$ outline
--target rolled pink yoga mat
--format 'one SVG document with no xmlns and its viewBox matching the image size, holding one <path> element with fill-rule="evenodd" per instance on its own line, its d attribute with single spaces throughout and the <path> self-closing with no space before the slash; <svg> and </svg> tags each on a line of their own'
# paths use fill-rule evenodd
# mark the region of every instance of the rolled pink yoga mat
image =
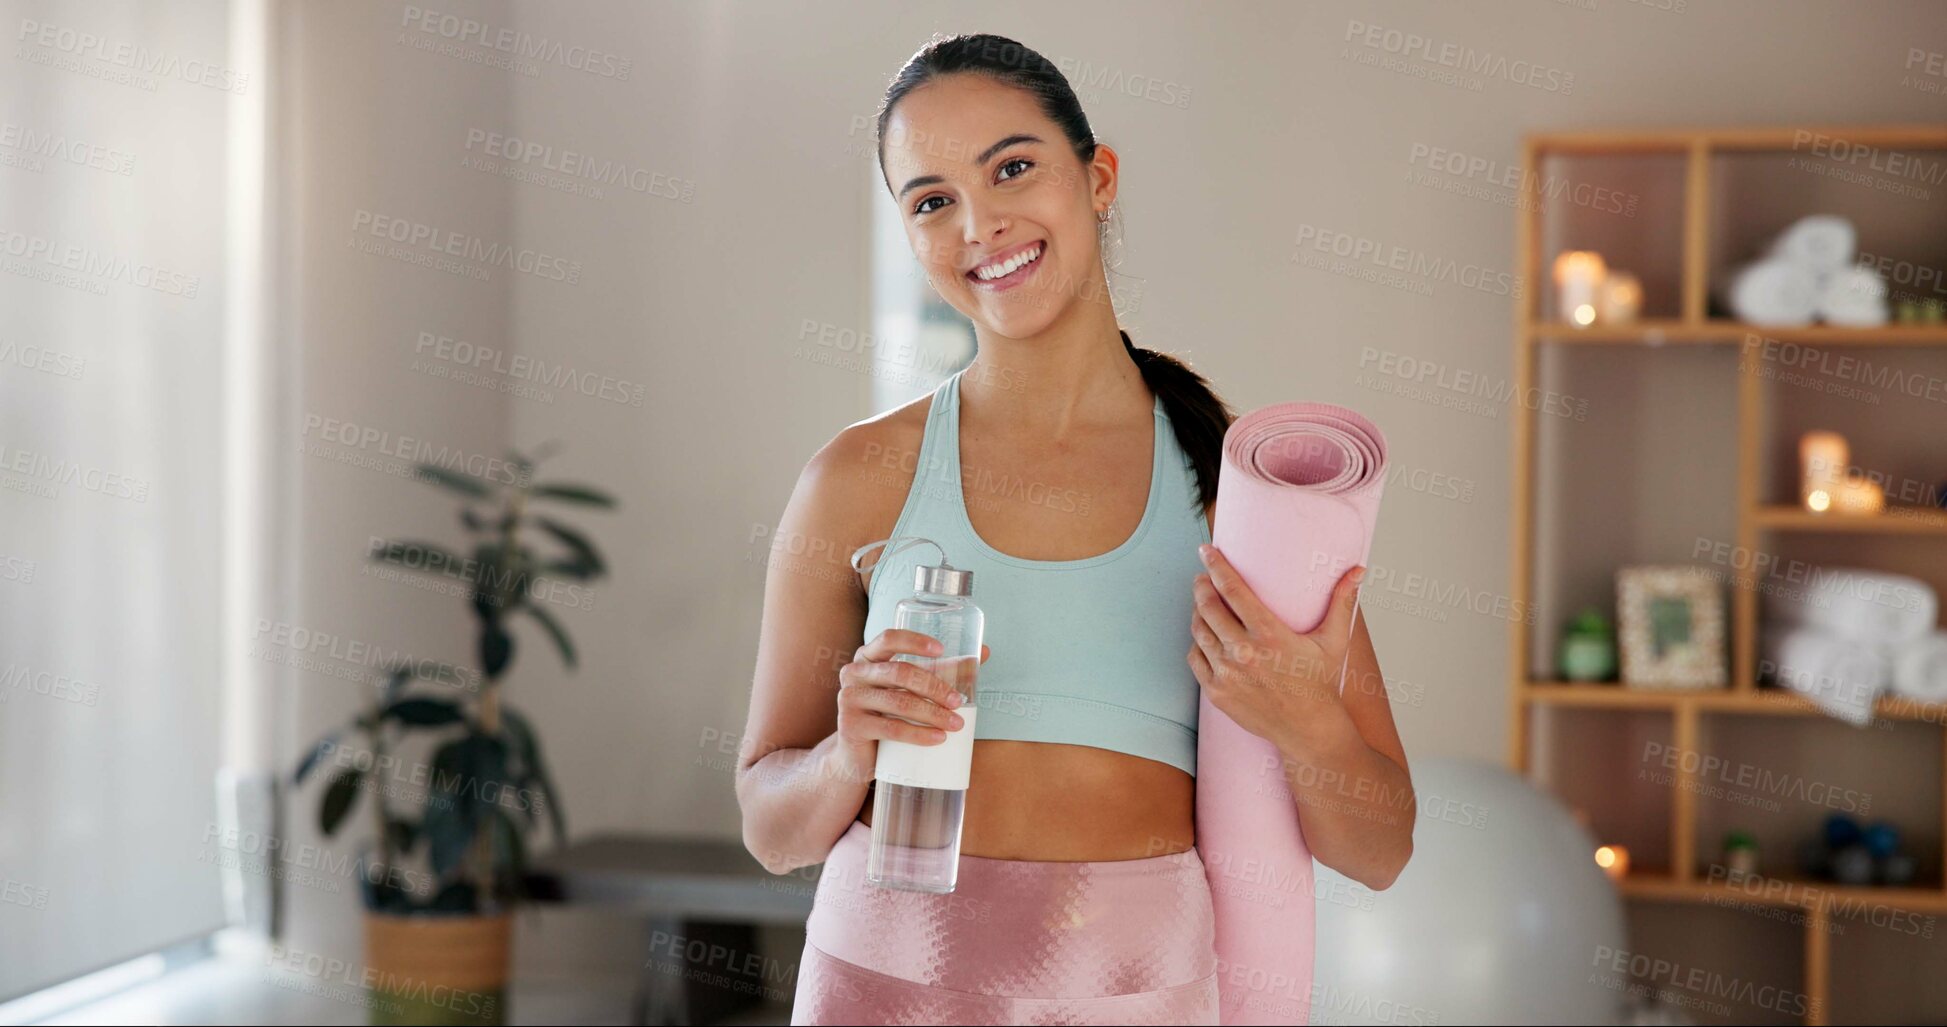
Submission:
<svg viewBox="0 0 1947 1027">
<path fill-rule="evenodd" d="M 1368 560 L 1385 474 L 1385 438 L 1371 422 L 1350 409 L 1323 403 L 1285 403 L 1262 408 L 1236 419 L 1225 435 L 1212 541 L 1267 606 L 1295 631 L 1310 632 L 1323 620 L 1333 589 L 1346 571 Z M 1214 904 L 1222 1025 L 1308 1023 L 1314 952 L 1313 864 L 1274 744 L 1241 728 L 1204 696 L 1200 698 L 1195 809 L 1198 853 L 1205 866 Z"/>
</svg>

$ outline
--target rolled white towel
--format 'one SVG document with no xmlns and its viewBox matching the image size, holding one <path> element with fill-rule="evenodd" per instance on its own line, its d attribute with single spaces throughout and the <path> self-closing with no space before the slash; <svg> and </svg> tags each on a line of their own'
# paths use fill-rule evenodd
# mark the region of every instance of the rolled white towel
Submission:
<svg viewBox="0 0 1947 1027">
<path fill-rule="evenodd" d="M 1846 639 L 1874 646 L 1893 647 L 1924 635 L 1935 628 L 1938 611 L 1938 598 L 1934 588 L 1917 578 L 1860 568 L 1818 567 L 1802 587 L 1767 591 L 1764 600 L 1767 620 L 1818 627 Z"/>
<path fill-rule="evenodd" d="M 1822 275 L 1817 308 L 1819 319 L 1829 324 L 1858 327 L 1876 327 L 1885 324 L 1889 318 L 1886 283 L 1878 274 L 1867 268 L 1850 267 Z"/>
<path fill-rule="evenodd" d="M 1740 320 L 1755 325 L 1798 326 L 1810 324 L 1816 313 L 1820 291 L 1818 273 L 1807 265 L 1781 259 L 1767 259 L 1746 266 L 1735 273 L 1726 296 L 1728 304 Z"/>
<path fill-rule="evenodd" d="M 1947 703 L 1947 631 L 1936 630 L 1901 645 L 1893 655 L 1892 690 L 1900 696 L 1921 702 L 1934 703 Z"/>
<path fill-rule="evenodd" d="M 1856 244 L 1856 230 L 1848 219 L 1834 215 L 1812 215 L 1801 218 L 1790 226 L 1774 240 L 1770 252 L 1772 256 L 1821 272 L 1839 271 L 1852 263 Z"/>
<path fill-rule="evenodd" d="M 1768 625 L 1763 632 L 1759 672 L 1807 697 L 1827 713 L 1860 727 L 1871 722 L 1877 697 L 1886 686 L 1892 673 L 1889 659 L 1875 647 L 1849 640 L 1819 628 L 1797 625 Z"/>
</svg>

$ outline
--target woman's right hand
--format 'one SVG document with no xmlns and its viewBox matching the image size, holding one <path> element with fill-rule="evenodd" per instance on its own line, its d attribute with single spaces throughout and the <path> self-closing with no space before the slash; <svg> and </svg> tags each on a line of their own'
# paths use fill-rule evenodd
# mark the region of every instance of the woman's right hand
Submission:
<svg viewBox="0 0 1947 1027">
<path fill-rule="evenodd" d="M 937 639 L 911 630 L 887 629 L 856 651 L 853 661 L 840 668 L 837 723 L 840 746 L 851 755 L 854 768 L 873 768 L 880 738 L 922 745 L 943 744 L 947 731 L 960 729 L 965 720 L 952 710 L 964 702 L 964 697 L 941 677 L 909 661 L 893 660 L 899 653 L 924 658 L 938 657 L 943 650 Z M 990 652 L 983 644 L 980 660 L 984 663 Z"/>
</svg>

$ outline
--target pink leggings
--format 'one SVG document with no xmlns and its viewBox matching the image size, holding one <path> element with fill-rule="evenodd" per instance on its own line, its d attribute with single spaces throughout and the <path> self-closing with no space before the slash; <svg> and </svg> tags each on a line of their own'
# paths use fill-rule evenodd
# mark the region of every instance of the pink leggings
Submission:
<svg viewBox="0 0 1947 1027">
<path fill-rule="evenodd" d="M 1212 900 L 1203 866 L 1195 850 L 1141 859 L 1091 862 L 1021 861 L 962 855 L 955 892 L 943 895 L 878 888 L 863 879 L 871 829 L 855 820 L 834 847 L 818 881 L 796 988 L 791 1024 L 1217 1024 L 1219 1009 Z"/>
</svg>

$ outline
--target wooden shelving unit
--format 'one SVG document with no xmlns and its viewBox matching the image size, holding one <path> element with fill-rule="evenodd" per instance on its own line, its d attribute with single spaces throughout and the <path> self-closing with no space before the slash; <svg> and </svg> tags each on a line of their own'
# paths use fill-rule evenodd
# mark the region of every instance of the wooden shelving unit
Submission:
<svg viewBox="0 0 1947 1027">
<path fill-rule="evenodd" d="M 1539 203 L 1520 206 L 1517 215 L 1517 268 L 1525 280 L 1538 286 L 1515 298 L 1515 387 L 1522 396 L 1536 391 L 1539 353 L 1546 347 L 1756 346 L 1768 342 L 1837 347 L 1947 347 L 1947 325 L 1891 325 L 1879 328 L 1754 326 L 1708 317 L 1713 157 L 1731 153 L 1792 152 L 1808 132 L 1892 151 L 1947 151 L 1947 125 L 1547 133 L 1528 135 L 1522 146 L 1523 182 L 1543 181 L 1543 161 L 1552 156 L 1680 158 L 1683 163 L 1680 285 L 1675 316 L 1582 328 L 1540 317 L 1552 290 Z M 1732 570 L 1730 614 L 1731 679 L 1729 687 L 1715 690 L 1656 690 L 1536 679 L 1530 657 L 1536 630 L 1552 633 L 1555 625 L 1511 621 L 1510 766 L 1520 774 L 1530 772 L 1531 717 L 1551 708 L 1668 715 L 1677 751 L 1696 751 L 1704 717 L 1823 717 L 1810 700 L 1759 685 L 1755 671 L 1758 645 L 1758 584 L 1746 571 Z M 1806 1023 L 1824 1023 L 1831 1008 L 1831 922 L 1868 903 L 1920 913 L 1947 913 L 1947 882 L 1902 888 L 1858 887 L 1771 877 L 1772 886 L 1759 892 L 1699 878 L 1697 771 L 1681 770 L 1672 795 L 1667 868 L 1648 853 L 1636 858 L 1653 869 L 1632 872 L 1619 885 L 1629 901 L 1798 907 L 1804 914 L 1804 990 L 1812 1005 Z M 1914 536 L 1914 544 L 1947 544 L 1947 511 L 1910 508 L 1872 517 L 1822 514 L 1766 503 L 1760 483 L 1767 391 L 1756 360 L 1740 359 L 1737 374 L 1737 545 L 1754 553 L 1773 532 Z M 1521 403 L 1513 420 L 1511 597 L 1518 609 L 1532 606 L 1534 593 L 1537 409 Z M 1942 821 L 1947 825 L 1947 707 L 1883 697 L 1876 708 L 1882 719 L 1936 725 L 1942 732 Z"/>
</svg>

